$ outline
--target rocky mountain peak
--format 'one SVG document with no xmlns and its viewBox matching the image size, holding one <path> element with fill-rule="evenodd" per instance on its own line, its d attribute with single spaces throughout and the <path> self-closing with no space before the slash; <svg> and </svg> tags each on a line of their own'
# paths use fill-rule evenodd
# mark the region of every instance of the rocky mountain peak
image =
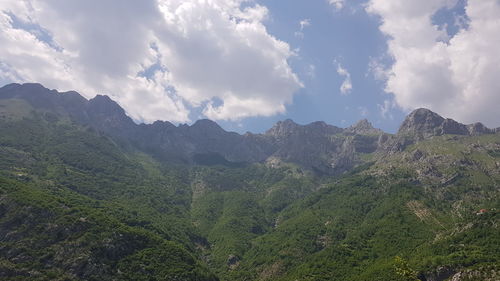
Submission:
<svg viewBox="0 0 500 281">
<path fill-rule="evenodd" d="M 117 113 L 121 114 L 121 113 L 125 114 L 125 112 L 121 106 L 119 105 L 109 97 L 106 95 L 96 95 L 95 97 L 89 100 L 89 107 L 92 111 L 100 113 Z"/>
<path fill-rule="evenodd" d="M 362 119 L 355 124 L 346 129 L 345 133 L 354 134 L 365 134 L 363 135 L 370 134 L 382 134 L 383 132 L 382 130 L 374 128 L 372 124 L 366 119 Z"/>
<path fill-rule="evenodd" d="M 48 110 L 60 115 L 70 117 L 73 121 L 93 128 L 122 142 L 137 146 L 156 157 L 179 163 L 191 163 L 195 157 L 201 156 L 206 157 L 216 155 L 232 162 L 260 162 L 270 158 L 296 163 L 322 173 L 341 173 L 362 162 L 356 153 L 371 153 L 375 151 L 400 151 L 410 144 L 429 137 L 445 134 L 477 135 L 496 132 L 481 124 L 463 125 L 451 119 L 446 119 L 427 109 L 418 109 L 409 114 L 401 126 L 397 135 L 384 134 L 381 130 L 375 128 L 368 120 L 364 119 L 346 129 L 333 126 L 321 121 L 314 122 L 306 125 L 300 125 L 289 119 L 278 122 L 264 134 L 254 134 L 248 133 L 244 135 L 226 131 L 213 121 L 205 119 L 196 121 L 193 125 L 184 124 L 176 126 L 169 122 L 159 121 L 149 124 L 135 124 L 122 108 L 108 96 L 98 95 L 89 101 L 75 92 L 60 93 L 55 90 L 50 90 L 39 84 L 11 84 L 0 88 L 0 99 L 24 99 L 36 109 Z"/>
<path fill-rule="evenodd" d="M 138 127 L 130 117 L 126 115 L 126 113 L 123 108 L 109 97 L 105 95 L 98 95 L 88 101 L 85 112 L 86 114 L 86 118 L 80 122 L 85 123 L 99 130 L 113 135 L 127 138 L 136 134 Z"/>
<path fill-rule="evenodd" d="M 221 137 L 226 136 L 231 133 L 226 131 L 215 122 L 211 120 L 207 119 L 201 119 L 196 121 L 193 125 L 184 127 L 180 127 L 182 132 L 195 138 L 199 138 L 207 140 L 206 138 Z"/>
<path fill-rule="evenodd" d="M 354 126 L 354 127 L 363 128 L 373 128 L 372 124 L 365 118 L 366 119 L 359 120 Z"/>
<path fill-rule="evenodd" d="M 144 127 L 148 127 L 148 126 L 152 128 L 153 129 L 174 129 L 177 127 L 171 123 L 167 121 L 164 121 L 158 120 L 149 125 L 144 124 L 140 124 L 140 126 Z"/>
<path fill-rule="evenodd" d="M 11 98 L 22 99 L 30 103 L 31 105 L 51 110 L 55 108 L 54 97 L 57 92 L 48 89 L 37 83 L 29 83 L 21 84 L 13 83 L 0 88 L 0 98 Z"/>
<path fill-rule="evenodd" d="M 344 129 L 334 126 L 328 124 L 322 121 L 317 121 L 309 124 L 305 126 L 309 132 L 313 131 L 320 134 L 328 134 L 332 135 L 338 133 L 340 133 L 344 131 Z"/>
<path fill-rule="evenodd" d="M 80 105 L 83 104 L 87 103 L 87 99 L 86 99 L 77 92 L 75 91 L 66 91 L 68 92 L 64 92 L 58 93 L 61 95 L 61 99 L 65 100 L 66 101 L 73 101 L 76 103 L 77 101 Z"/>
<path fill-rule="evenodd" d="M 479 123 L 469 125 L 465 125 L 449 118 L 445 118 L 427 109 L 421 108 L 414 111 L 408 115 L 402 124 L 397 134 L 399 136 L 411 137 L 411 139 L 418 140 L 425 139 L 433 136 L 437 136 L 446 134 L 465 135 L 478 135 L 495 133 L 495 130 L 490 129 Z"/>
<path fill-rule="evenodd" d="M 197 120 L 192 126 L 189 126 L 194 129 L 199 129 L 213 131 L 223 131 L 223 129 L 215 122 L 211 120 L 207 119 L 199 119 L 201 120 Z"/>
<path fill-rule="evenodd" d="M 323 121 L 316 121 L 314 122 L 313 122 L 305 126 L 307 126 L 313 128 L 327 128 L 331 125 L 329 125 Z"/>
<path fill-rule="evenodd" d="M 494 129 L 490 129 L 485 126 L 481 123 L 480 122 L 476 122 L 476 123 L 468 125 L 467 124 L 467 128 L 468 130 L 470 135 L 477 135 L 488 134 L 498 132 L 500 132 L 500 128 Z"/>
<path fill-rule="evenodd" d="M 398 134 L 422 134 L 425 136 L 437 135 L 437 130 L 445 120 L 445 119 L 438 114 L 427 109 L 423 108 L 419 108 L 410 113 L 406 118 L 402 124 L 399 129 Z"/>
<path fill-rule="evenodd" d="M 43 91 L 50 91 L 42 85 L 38 83 L 25 83 L 23 84 L 13 83 L 2 87 L 6 90 L 13 91 L 18 91 L 31 94 L 35 94 L 40 92 Z"/>
<path fill-rule="evenodd" d="M 291 134 L 297 130 L 300 126 L 292 120 L 290 119 L 285 119 L 287 120 L 277 122 L 272 128 L 268 130 L 265 134 L 274 137 L 285 137 Z"/>
<path fill-rule="evenodd" d="M 466 125 L 459 123 L 452 119 L 446 119 L 431 110 L 423 108 L 419 108 L 410 113 L 399 128 L 398 135 L 402 135 L 413 136 L 420 139 L 446 134 L 468 135 L 469 131 Z"/>
</svg>

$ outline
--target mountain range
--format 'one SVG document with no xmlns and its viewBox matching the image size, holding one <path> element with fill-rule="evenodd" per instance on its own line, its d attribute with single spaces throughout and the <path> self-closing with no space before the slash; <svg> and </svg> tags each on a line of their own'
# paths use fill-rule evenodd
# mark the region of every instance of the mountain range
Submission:
<svg viewBox="0 0 500 281">
<path fill-rule="evenodd" d="M 319 122 L 301 125 L 289 120 L 280 121 L 263 134 L 227 132 L 212 120 L 199 120 L 190 125 L 158 121 L 151 124 L 137 124 L 110 97 L 98 95 L 89 101 L 76 92 L 58 92 L 33 83 L 5 85 L 0 91 L 0 279 L 11 280 L 368 280 L 408 280 L 445 281 L 499 280 L 500 272 L 500 215 L 500 128 L 490 129 L 479 123 L 465 125 L 422 108 L 409 113 L 396 134 L 385 133 L 364 119 L 346 129 Z"/>
<path fill-rule="evenodd" d="M 136 124 L 119 105 L 107 96 L 99 95 L 89 100 L 74 92 L 59 92 L 45 88 L 39 84 L 9 84 L 0 89 L 0 99 L 18 99 L 28 102 L 33 108 L 69 117 L 72 121 L 91 128 L 146 151 L 157 158 L 175 163 L 192 164 L 204 164 L 208 158 L 215 160 L 213 164 L 236 163 L 270 162 L 276 165 L 279 161 L 295 163 L 308 169 L 327 174 L 337 174 L 347 171 L 362 162 L 359 155 L 387 151 L 401 150 L 409 144 L 435 136 L 450 134 L 470 136 L 499 133 L 500 128 L 490 129 L 479 123 L 467 125 L 461 124 L 451 119 L 446 119 L 427 109 L 418 109 L 409 114 L 395 135 L 385 133 L 381 130 L 373 128 L 372 124 L 365 119 L 347 128 L 341 128 L 319 121 L 304 125 L 299 125 L 289 119 L 277 123 L 270 129 L 262 134 L 247 133 L 243 135 L 223 130 L 218 124 L 208 119 L 198 120 L 191 126 L 184 124 L 176 126 L 167 121 L 157 121 L 151 124 Z"/>
</svg>

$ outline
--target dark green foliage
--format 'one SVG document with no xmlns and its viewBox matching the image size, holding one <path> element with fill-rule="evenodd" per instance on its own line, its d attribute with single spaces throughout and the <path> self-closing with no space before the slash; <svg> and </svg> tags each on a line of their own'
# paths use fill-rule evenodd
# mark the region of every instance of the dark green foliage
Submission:
<svg viewBox="0 0 500 281">
<path fill-rule="evenodd" d="M 95 131 L 72 123 L 62 116 L 47 112 L 34 112 L 21 103 L 15 105 L 24 109 L 13 117 L 0 117 L 0 279 L 17 280 L 216 280 L 304 280 L 400 281 L 469 271 L 465 280 L 485 280 L 500 267 L 499 213 L 498 136 L 491 136 L 451 140 L 435 139 L 417 144 L 398 155 L 389 156 L 381 162 L 367 162 L 339 177 L 319 177 L 292 165 L 270 168 L 263 164 L 231 163 L 218 154 L 196 155 L 199 166 L 175 166 L 160 162 L 150 156 Z M 418 148 L 439 159 L 453 156 L 454 165 L 421 163 L 415 168 L 410 156 Z M 360 152 L 371 153 L 374 147 L 364 146 L 372 136 L 358 136 L 354 140 Z M 476 152 L 468 151 L 473 143 L 485 143 L 491 148 Z M 420 181 L 417 170 L 431 173 L 435 182 Z M 10 112 L 5 104 L 1 112 Z M 487 211 L 477 214 L 481 208 Z"/>
<path fill-rule="evenodd" d="M 0 243 L 0 276 L 13 280 L 47 280 L 59 279 L 84 280 L 111 280 L 118 276 L 123 280 L 172 280 L 217 280 L 198 261 L 182 247 L 176 243 L 167 241 L 152 232 L 135 227 L 128 226 L 98 209 L 89 207 L 97 203 L 79 195 L 70 193 L 57 195 L 50 194 L 45 190 L 11 180 L 0 178 L 0 235 L 2 239 Z M 131 271 L 144 263 L 148 272 L 147 279 L 136 279 L 137 271 Z M 145 253 L 151 254 L 148 258 L 144 258 Z M 148 262 L 153 258 L 155 262 Z"/>
<path fill-rule="evenodd" d="M 218 280 L 215 276 L 211 274 L 205 269 L 199 265 L 195 259 L 183 249 L 176 245 L 171 245 L 167 242 L 157 245 L 153 248 L 148 248 L 140 251 L 120 261 L 118 267 L 120 280 L 166 280 L 173 281 L 182 280 L 213 281 Z"/>
<path fill-rule="evenodd" d="M 272 280 L 408 280 L 417 276 L 418 269 L 423 275 L 441 266 L 450 266 L 455 272 L 461 268 L 474 266 L 478 267 L 491 266 L 498 268 L 500 257 L 495 253 L 500 251 L 497 225 L 498 221 L 497 213 L 487 213 L 483 215 L 467 215 L 458 221 L 452 214 L 453 202 L 439 201 L 439 206 L 431 206 L 437 203 L 429 194 L 424 194 L 419 187 L 408 184 L 383 184 L 371 177 L 352 175 L 295 203 L 280 213 L 278 227 L 254 240 L 254 245 L 243 258 L 240 271 L 233 274 L 236 278 L 258 278 Z M 394 257 L 404 255 L 415 270 L 410 277 L 401 275 L 394 271 Z M 470 224 L 474 226 L 469 230 L 457 233 L 456 227 Z M 463 245 L 458 253 L 450 245 Z M 433 262 L 423 262 L 430 256 Z M 421 220 L 417 215 L 424 215 Z"/>
</svg>

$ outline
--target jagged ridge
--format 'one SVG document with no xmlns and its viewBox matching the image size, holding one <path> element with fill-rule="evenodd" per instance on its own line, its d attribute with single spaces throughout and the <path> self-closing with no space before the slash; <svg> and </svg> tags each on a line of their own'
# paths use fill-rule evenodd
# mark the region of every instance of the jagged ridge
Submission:
<svg viewBox="0 0 500 281">
<path fill-rule="evenodd" d="M 74 91 L 60 93 L 46 88 L 39 84 L 9 84 L 0 89 L 0 99 L 21 99 L 30 103 L 33 108 L 50 111 L 70 118 L 76 122 L 93 128 L 149 153 L 158 158 L 172 162 L 194 164 L 205 155 L 215 155 L 227 162 L 249 163 L 275 160 L 297 163 L 308 169 L 331 174 L 343 172 L 362 162 L 359 157 L 359 153 L 370 153 L 376 151 L 389 151 L 400 150 L 411 143 L 431 137 L 445 134 L 472 135 L 490 134 L 500 131 L 487 128 L 480 123 L 468 125 L 461 124 L 451 119 L 446 119 L 427 109 L 417 109 L 408 115 L 396 135 L 391 135 L 375 128 L 365 119 L 348 128 L 343 129 L 320 121 L 301 126 L 289 119 L 279 122 L 263 134 L 248 133 L 244 135 L 225 131 L 215 122 L 208 120 L 199 120 L 190 126 L 185 124 L 176 126 L 166 121 L 157 121 L 151 124 L 136 124 L 119 105 L 107 96 L 99 95 L 88 101 Z"/>
</svg>

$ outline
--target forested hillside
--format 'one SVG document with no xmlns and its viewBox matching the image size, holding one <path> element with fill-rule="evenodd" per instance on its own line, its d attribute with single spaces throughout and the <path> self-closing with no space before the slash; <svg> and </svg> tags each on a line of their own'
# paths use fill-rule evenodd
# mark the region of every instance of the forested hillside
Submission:
<svg viewBox="0 0 500 281">
<path fill-rule="evenodd" d="M 500 280 L 500 133 L 477 124 L 463 125 L 423 109 L 411 113 L 397 134 L 383 133 L 364 121 L 344 130 L 321 122 L 302 126 L 289 121 L 281 122 L 264 134 L 241 135 L 226 132 L 211 121 L 200 122 L 188 128 L 170 124 L 136 125 L 107 99 L 104 104 L 113 107 L 101 110 L 75 94 L 49 92 L 44 104 L 37 107 L 38 86 L 14 85 L 0 89 L 0 279 L 6 280 L 437 280 L 471 281 Z"/>
</svg>

